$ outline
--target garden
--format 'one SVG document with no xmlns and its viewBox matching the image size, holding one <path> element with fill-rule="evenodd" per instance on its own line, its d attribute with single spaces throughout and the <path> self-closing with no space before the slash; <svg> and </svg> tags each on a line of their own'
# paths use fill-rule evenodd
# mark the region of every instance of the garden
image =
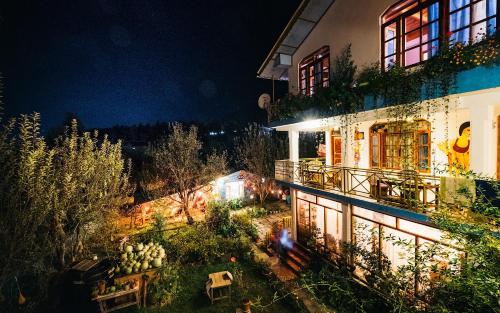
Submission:
<svg viewBox="0 0 500 313">
<path fill-rule="evenodd" d="M 255 311 L 272 312 L 299 312 L 300 308 L 291 295 L 286 295 L 277 301 L 277 297 L 286 294 L 285 287 L 270 273 L 265 264 L 255 260 L 253 249 L 258 248 L 254 243 L 257 238 L 256 229 L 251 223 L 251 211 L 244 211 L 238 214 L 230 214 L 238 206 L 233 202 L 220 202 L 209 203 L 206 220 L 174 229 L 168 229 L 166 220 L 160 214 L 156 215 L 152 226 L 130 238 L 129 242 L 123 244 L 122 249 L 114 259 L 114 264 L 108 272 L 107 287 L 101 292 L 95 288 L 93 297 L 123 291 L 123 277 L 137 277 L 137 273 L 148 276 L 147 295 L 143 303 L 148 303 L 147 308 L 142 308 L 139 312 L 230 312 L 241 307 L 244 299 L 250 300 Z M 209 274 L 224 271 L 231 273 L 232 279 L 230 297 L 216 301 L 212 304 L 205 288 Z M 129 308 L 129 313 L 137 310 Z"/>
</svg>

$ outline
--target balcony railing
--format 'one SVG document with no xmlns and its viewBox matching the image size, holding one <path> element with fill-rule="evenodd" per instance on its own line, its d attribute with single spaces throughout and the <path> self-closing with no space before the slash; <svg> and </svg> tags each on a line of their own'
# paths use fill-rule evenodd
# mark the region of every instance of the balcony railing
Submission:
<svg viewBox="0 0 500 313">
<path fill-rule="evenodd" d="M 333 166 L 326 165 L 320 161 L 311 162 L 307 161 L 294 162 L 287 160 L 276 160 L 275 165 L 275 179 L 287 182 L 298 183 L 305 186 L 356 196 L 390 204 L 420 212 L 428 212 L 434 210 L 438 205 L 440 177 L 420 174 L 414 171 L 391 171 L 376 169 L 368 169 Z"/>
</svg>

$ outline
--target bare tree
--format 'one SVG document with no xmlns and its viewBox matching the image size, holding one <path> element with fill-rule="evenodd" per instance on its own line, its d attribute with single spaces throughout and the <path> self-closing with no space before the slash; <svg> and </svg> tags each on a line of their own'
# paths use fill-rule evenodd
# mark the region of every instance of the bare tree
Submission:
<svg viewBox="0 0 500 313">
<path fill-rule="evenodd" d="M 260 204 L 263 205 L 274 183 L 274 163 L 276 159 L 285 158 L 288 153 L 288 148 L 285 141 L 279 138 L 276 133 L 269 129 L 255 124 L 250 124 L 245 130 L 244 135 L 236 140 L 236 150 L 238 161 L 248 173 L 246 179 L 255 190 L 259 198 Z"/>
<path fill-rule="evenodd" d="M 156 184 L 157 188 L 156 196 L 164 196 L 168 195 L 174 201 L 180 204 L 189 224 L 193 224 L 193 219 L 189 212 L 197 191 L 203 188 L 208 184 L 219 176 L 225 174 L 227 165 L 226 157 L 226 153 L 218 154 L 214 152 L 203 158 L 201 152 L 202 144 L 198 137 L 198 130 L 196 126 L 191 126 L 188 130 L 184 130 L 183 126 L 179 123 L 173 123 L 170 127 L 170 133 L 153 144 L 147 149 L 147 154 L 151 159 L 152 167 L 148 170 L 149 182 L 161 182 Z"/>
</svg>

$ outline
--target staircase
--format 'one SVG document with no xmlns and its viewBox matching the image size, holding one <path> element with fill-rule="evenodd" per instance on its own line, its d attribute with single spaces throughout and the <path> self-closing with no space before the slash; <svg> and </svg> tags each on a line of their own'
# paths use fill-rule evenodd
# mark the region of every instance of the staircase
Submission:
<svg viewBox="0 0 500 313">
<path fill-rule="evenodd" d="M 293 248 L 287 251 L 284 257 L 282 257 L 282 260 L 286 266 L 296 274 L 299 275 L 302 270 L 307 266 L 310 261 L 310 257 L 307 251 L 298 245 L 299 244 L 294 243 Z"/>
</svg>

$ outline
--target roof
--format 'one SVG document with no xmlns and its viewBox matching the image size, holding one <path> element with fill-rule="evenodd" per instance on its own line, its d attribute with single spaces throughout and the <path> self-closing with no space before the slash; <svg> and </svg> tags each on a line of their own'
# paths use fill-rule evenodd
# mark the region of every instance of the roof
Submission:
<svg viewBox="0 0 500 313">
<path fill-rule="evenodd" d="M 275 67 L 275 60 L 278 54 L 284 54 L 292 56 L 311 32 L 322 17 L 335 0 L 303 0 L 288 23 L 257 72 L 257 77 L 261 78 L 270 79 L 288 80 L 288 69 L 281 67 Z"/>
</svg>

